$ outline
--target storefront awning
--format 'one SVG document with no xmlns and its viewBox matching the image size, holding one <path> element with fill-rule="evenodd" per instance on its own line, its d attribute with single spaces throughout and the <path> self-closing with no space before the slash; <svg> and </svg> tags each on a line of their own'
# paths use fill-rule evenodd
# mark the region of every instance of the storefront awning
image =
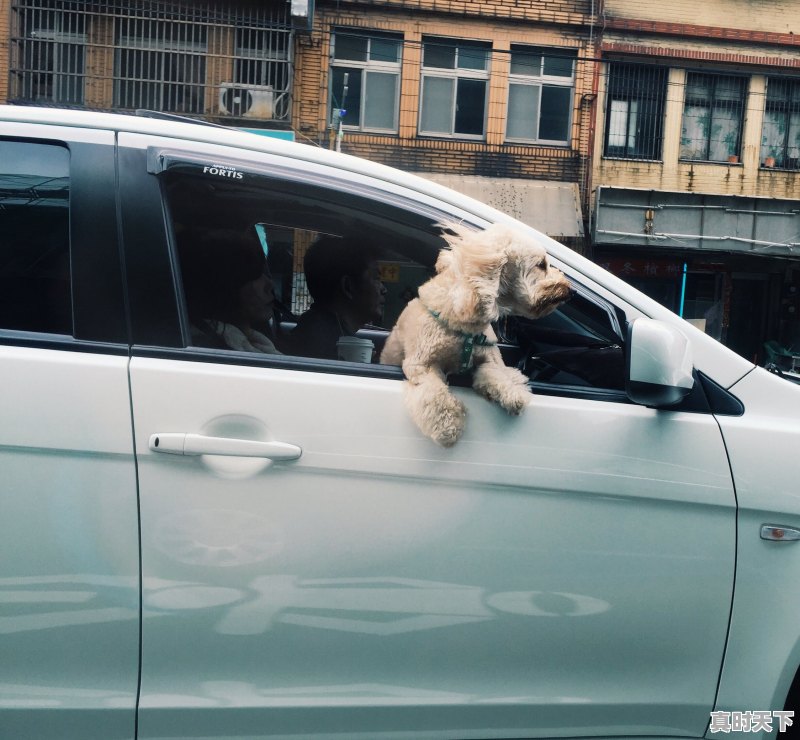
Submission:
<svg viewBox="0 0 800 740">
<path fill-rule="evenodd" d="M 579 192 L 577 183 L 529 180 L 513 178 L 494 178 L 451 174 L 429 173 L 415 173 L 425 178 L 450 188 L 489 205 L 554 238 L 565 237 L 582 237 L 584 233 Z"/>
<path fill-rule="evenodd" d="M 593 236 L 594 244 L 602 246 L 636 246 L 657 249 L 682 249 L 755 254 L 786 257 L 800 255 L 800 201 L 761 197 L 731 196 L 608 187 L 600 187 L 597 192 Z"/>
</svg>

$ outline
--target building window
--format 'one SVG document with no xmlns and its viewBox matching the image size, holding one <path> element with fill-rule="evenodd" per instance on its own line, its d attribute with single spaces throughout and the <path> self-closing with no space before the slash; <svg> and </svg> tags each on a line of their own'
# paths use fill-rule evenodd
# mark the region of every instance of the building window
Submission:
<svg viewBox="0 0 800 740">
<path fill-rule="evenodd" d="M 201 114 L 205 112 L 205 97 L 207 36 L 207 27 L 197 23 L 118 18 L 115 31 L 114 106 L 120 108 L 143 108 L 168 112 Z"/>
<path fill-rule="evenodd" d="M 12 98 L 22 101 L 73 104 L 82 104 L 84 100 L 84 86 L 86 37 L 86 17 L 83 13 L 71 12 L 63 7 L 63 3 L 49 0 L 14 3 L 15 30 L 12 34 Z"/>
<path fill-rule="evenodd" d="M 334 33 L 330 97 L 330 120 L 335 124 L 338 120 L 333 111 L 343 111 L 342 125 L 350 128 L 367 131 L 394 132 L 398 131 L 398 116 L 402 39 L 396 36 L 369 34 L 341 30 Z"/>
<path fill-rule="evenodd" d="M 611 63 L 609 70 L 606 110 L 605 143 L 604 156 L 609 157 L 656 160 L 662 159 L 663 130 L 667 83 L 667 68 L 632 64 Z"/>
<path fill-rule="evenodd" d="M 510 140 L 567 145 L 569 136 L 574 80 L 574 52 L 558 50 L 547 51 L 512 45 L 511 50 L 507 127 L 506 136 Z"/>
<path fill-rule="evenodd" d="M 223 84 L 220 94 L 220 112 L 241 117 L 258 117 L 267 119 L 286 120 L 290 117 L 291 102 L 290 95 L 292 81 L 290 51 L 291 32 L 283 28 L 264 29 L 248 26 L 240 26 L 235 29 L 235 36 L 232 86 Z"/>
<path fill-rule="evenodd" d="M 796 170 L 800 168 L 800 80 L 770 78 L 768 81 L 764 119 L 762 132 L 761 159 L 762 165 Z"/>
<path fill-rule="evenodd" d="M 747 79 L 743 77 L 690 72 L 687 76 L 681 139 L 680 158 L 688 160 L 702 160 L 715 162 L 738 161 L 741 146 L 744 104 L 747 88 Z"/>
<path fill-rule="evenodd" d="M 428 39 L 423 41 L 422 87 L 419 132 L 424 135 L 453 136 L 468 138 L 480 138 L 484 136 L 487 98 L 489 46 L 460 41 L 456 42 L 438 39 Z"/>
</svg>

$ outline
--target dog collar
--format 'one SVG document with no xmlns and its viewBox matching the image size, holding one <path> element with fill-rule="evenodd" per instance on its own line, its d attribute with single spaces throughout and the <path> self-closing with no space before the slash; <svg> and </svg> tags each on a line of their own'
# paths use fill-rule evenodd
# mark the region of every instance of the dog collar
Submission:
<svg viewBox="0 0 800 740">
<path fill-rule="evenodd" d="M 440 313 L 425 306 L 426 309 L 435 320 L 450 331 L 459 335 L 462 339 L 462 348 L 458 373 L 464 373 L 472 368 L 472 360 L 473 350 L 475 346 L 493 346 L 497 343 L 490 340 L 485 333 L 473 334 L 453 329 L 445 320 L 441 318 Z"/>
</svg>

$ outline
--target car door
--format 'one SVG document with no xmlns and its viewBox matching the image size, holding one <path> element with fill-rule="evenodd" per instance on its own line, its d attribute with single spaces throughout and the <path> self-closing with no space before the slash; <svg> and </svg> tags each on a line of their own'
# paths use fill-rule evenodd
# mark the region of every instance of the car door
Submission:
<svg viewBox="0 0 800 740">
<path fill-rule="evenodd" d="M 524 415 L 513 419 L 466 388 L 454 390 L 468 408 L 467 432 L 453 449 L 444 450 L 420 435 L 405 413 L 400 368 L 190 347 L 177 284 L 149 296 L 170 312 L 157 318 L 134 285 L 131 300 L 145 318 L 133 320 L 142 334 L 131 359 L 131 387 L 140 489 L 144 612 L 139 737 L 189 736 L 510 737 L 676 735 L 703 736 L 714 701 L 730 608 L 735 545 L 735 503 L 728 463 L 714 416 L 704 411 L 664 411 L 633 405 L 620 390 L 563 380 L 539 384 Z M 169 243 L 191 217 L 174 194 L 205 195 L 194 218 L 208 224 L 215 209 L 232 225 L 238 216 L 237 199 L 263 205 L 266 224 L 304 216 L 313 232 L 336 229 L 336 218 L 367 228 L 383 226 L 410 241 L 423 220 L 433 224 L 435 205 L 430 199 L 308 164 L 292 176 L 292 163 L 250 153 L 248 166 L 231 149 L 184 146 L 143 137 L 121 138 L 123 214 L 130 274 L 135 260 L 178 269 Z M 571 275 L 587 307 L 586 327 L 605 313 L 609 325 L 637 313 L 579 275 Z M 144 222 L 141 213 L 164 198 L 165 217 Z M 219 185 L 219 171 L 242 174 L 230 189 Z M 436 217 L 466 217 L 440 204 Z M 291 238 L 301 244 L 302 223 Z"/>
<path fill-rule="evenodd" d="M 70 740 L 134 737 L 139 645 L 139 576 L 138 517 L 127 370 L 127 337 L 115 216 L 113 132 L 5 120 L 0 123 L 0 383 L 0 551 L 0 737 Z"/>
</svg>

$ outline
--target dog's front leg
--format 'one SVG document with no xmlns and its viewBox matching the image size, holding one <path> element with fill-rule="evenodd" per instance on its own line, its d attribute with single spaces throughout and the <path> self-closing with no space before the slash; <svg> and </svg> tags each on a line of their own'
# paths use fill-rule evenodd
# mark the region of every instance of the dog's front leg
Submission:
<svg viewBox="0 0 800 740">
<path fill-rule="evenodd" d="M 478 393 L 493 402 L 497 403 L 510 414 L 519 415 L 524 411 L 530 399 L 530 393 L 528 387 L 528 378 L 518 370 L 505 365 L 498 349 L 494 347 L 489 350 L 485 361 L 476 367 L 473 376 L 473 389 Z"/>
<path fill-rule="evenodd" d="M 462 435 L 464 429 L 466 412 L 464 404 L 451 393 L 445 381 L 444 373 L 439 368 L 413 363 L 407 360 L 402 364 L 407 380 L 405 391 L 405 402 L 412 419 L 422 432 L 439 445 L 448 448 L 454 445 Z"/>
</svg>

